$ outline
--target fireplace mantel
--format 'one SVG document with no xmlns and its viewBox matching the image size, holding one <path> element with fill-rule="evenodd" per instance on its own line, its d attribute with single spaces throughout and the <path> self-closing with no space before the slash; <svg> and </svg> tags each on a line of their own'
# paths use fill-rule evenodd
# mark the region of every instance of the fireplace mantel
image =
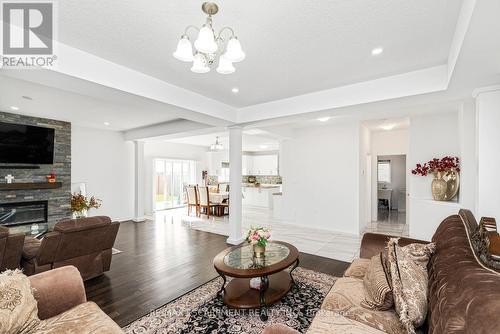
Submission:
<svg viewBox="0 0 500 334">
<path fill-rule="evenodd" d="M 22 183 L 18 182 L 20 183 L 0 183 L 0 191 L 23 190 L 47 189 L 54 189 L 61 188 L 62 186 L 62 182 L 30 182 Z"/>
</svg>

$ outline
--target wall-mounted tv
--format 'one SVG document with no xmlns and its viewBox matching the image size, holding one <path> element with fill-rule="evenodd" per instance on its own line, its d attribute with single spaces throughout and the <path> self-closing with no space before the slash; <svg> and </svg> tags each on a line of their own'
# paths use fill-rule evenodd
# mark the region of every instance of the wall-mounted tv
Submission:
<svg viewBox="0 0 500 334">
<path fill-rule="evenodd" d="M 54 129 L 42 127 L 17 124 L 0 122 L 0 164 L 53 164 L 54 148 Z"/>
</svg>

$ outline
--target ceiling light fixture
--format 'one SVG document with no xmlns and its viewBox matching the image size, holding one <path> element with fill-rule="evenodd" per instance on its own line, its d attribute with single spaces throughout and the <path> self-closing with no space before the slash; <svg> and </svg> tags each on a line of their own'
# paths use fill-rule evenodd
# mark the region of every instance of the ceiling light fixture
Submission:
<svg viewBox="0 0 500 334">
<path fill-rule="evenodd" d="M 326 122 L 331 118 L 329 117 L 323 117 L 316 119 L 321 122 Z"/>
<path fill-rule="evenodd" d="M 266 145 L 259 145 L 259 148 L 262 149 L 266 149 L 269 147 Z"/>
<path fill-rule="evenodd" d="M 394 129 L 396 126 L 397 125 L 393 123 L 389 123 L 388 120 L 384 120 L 384 123 L 379 127 L 382 129 L 388 131 Z"/>
<path fill-rule="evenodd" d="M 235 87 L 231 89 L 232 92 L 236 94 L 237 93 L 239 92 L 239 88 Z"/>
<path fill-rule="evenodd" d="M 381 47 L 376 47 L 378 48 L 374 48 L 371 52 L 372 55 L 379 55 L 383 53 L 383 48 Z"/>
<path fill-rule="evenodd" d="M 217 135 L 215 143 L 210 145 L 210 151 L 220 151 L 224 150 L 224 146 L 219 142 L 219 138 Z"/>
<path fill-rule="evenodd" d="M 10 109 L 15 111 L 19 110 L 19 107 L 15 106 L 10 106 Z"/>
<path fill-rule="evenodd" d="M 109 126 L 111 124 L 108 122 L 104 122 L 105 127 L 106 126 Z"/>
<path fill-rule="evenodd" d="M 245 59 L 245 54 L 242 50 L 241 45 L 233 29 L 229 27 L 223 27 L 216 36 L 212 23 L 212 15 L 216 15 L 219 10 L 217 4 L 210 2 L 205 2 L 202 6 L 203 12 L 208 15 L 206 22 L 201 28 L 191 25 L 187 26 L 178 43 L 176 50 L 172 55 L 177 59 L 184 62 L 194 62 L 190 70 L 196 73 L 206 73 L 210 71 L 218 59 L 216 71 L 221 74 L 229 74 L 235 72 L 233 63 L 241 61 Z M 198 35 L 194 43 L 195 53 L 193 56 L 193 46 L 188 35 L 190 29 L 196 30 Z M 221 34 L 228 30 L 230 34 L 227 41 L 227 45 L 224 47 L 225 40 Z"/>
</svg>

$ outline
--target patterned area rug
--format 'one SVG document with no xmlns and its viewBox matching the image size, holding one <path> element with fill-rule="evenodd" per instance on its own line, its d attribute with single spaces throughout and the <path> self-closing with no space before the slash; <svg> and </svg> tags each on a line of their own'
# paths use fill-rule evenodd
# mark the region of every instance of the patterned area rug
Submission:
<svg viewBox="0 0 500 334">
<path fill-rule="evenodd" d="M 269 320 L 265 322 L 260 321 L 258 310 L 239 310 L 226 307 L 216 295 L 222 283 L 222 278 L 216 278 L 126 326 L 123 330 L 127 333 L 139 334 L 148 333 L 202 333 L 255 334 L 260 333 L 268 324 L 279 323 L 285 324 L 301 332 L 306 331 L 324 299 L 336 280 L 333 276 L 304 269 L 299 267 L 292 273 L 297 284 L 281 301 L 275 304 L 268 309 Z"/>
</svg>

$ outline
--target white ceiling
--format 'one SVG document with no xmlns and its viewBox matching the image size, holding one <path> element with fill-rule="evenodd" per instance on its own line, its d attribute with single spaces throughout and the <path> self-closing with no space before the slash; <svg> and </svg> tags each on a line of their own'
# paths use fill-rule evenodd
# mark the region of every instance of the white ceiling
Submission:
<svg viewBox="0 0 500 334">
<path fill-rule="evenodd" d="M 67 121 L 82 126 L 120 131 L 180 119 L 179 112 L 169 112 L 164 104 L 156 103 L 143 98 L 117 91 L 106 91 L 106 99 L 98 98 L 94 96 L 85 95 L 50 87 L 9 77 L 4 75 L 0 75 L 0 110 L 2 111 L 38 117 Z M 32 100 L 25 99 L 21 96 L 30 96 Z M 11 107 L 17 107 L 19 110 L 12 110 Z M 106 126 L 103 122 L 111 123 Z M 106 90 L 103 86 L 100 90 Z M 146 112 L 148 116 L 144 118 Z"/>
<path fill-rule="evenodd" d="M 242 138 L 242 147 L 243 151 L 258 152 L 279 150 L 279 141 L 265 136 L 252 134 L 252 130 L 244 131 Z M 215 143 L 217 137 L 219 137 L 219 142 L 222 143 L 225 149 L 229 149 L 229 136 L 228 132 L 219 132 L 215 133 L 194 136 L 165 140 L 167 142 L 179 143 L 199 146 L 206 147 L 208 149 L 211 144 Z"/>
<path fill-rule="evenodd" d="M 97 0 L 59 0 L 59 39 L 64 43 L 179 86 L 234 106 L 241 107 L 395 74 L 446 63 L 455 26 L 462 0 L 421 0 L 417 1 L 383 0 L 372 1 L 360 0 L 290 0 L 268 1 L 264 0 L 242 1 L 218 0 L 220 11 L 214 18 L 215 29 L 228 25 L 234 27 L 247 55 L 246 61 L 236 64 L 237 72 L 226 76 L 213 72 L 203 75 L 189 72 L 190 65 L 176 60 L 172 56 L 178 39 L 188 24 L 202 25 L 205 16 L 200 9 L 202 1 L 122 0 L 118 2 Z M 384 53 L 376 57 L 370 55 L 371 50 L 377 46 L 384 47 Z M 231 94 L 231 87 L 239 86 L 240 94 Z"/>
</svg>

